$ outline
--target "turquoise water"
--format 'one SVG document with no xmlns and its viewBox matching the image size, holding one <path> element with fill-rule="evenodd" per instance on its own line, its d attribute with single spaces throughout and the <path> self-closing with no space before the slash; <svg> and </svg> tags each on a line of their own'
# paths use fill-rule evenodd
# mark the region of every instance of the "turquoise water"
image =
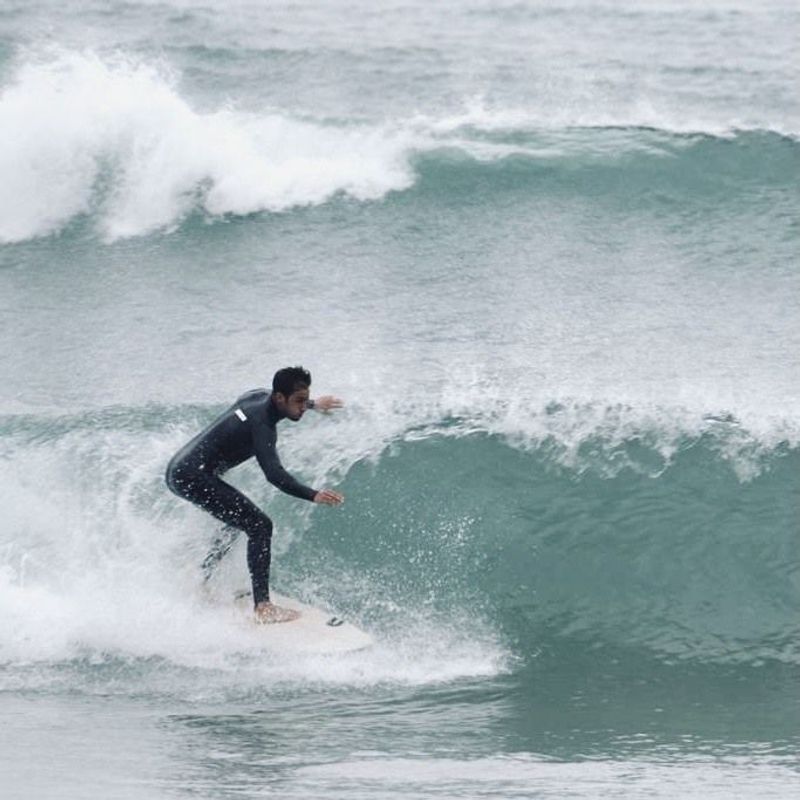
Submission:
<svg viewBox="0 0 800 800">
<path fill-rule="evenodd" d="M 791 797 L 798 770 L 800 400 L 798 66 L 794 51 L 800 16 L 791 3 L 710 2 L 398 3 L 202 3 L 5 3 L 0 6 L 0 477 L 5 488 L 0 533 L 0 772 L 9 798 L 332 797 Z M 313 371 L 313 391 L 344 397 L 343 411 L 280 428 L 282 461 L 307 483 L 343 491 L 342 509 L 318 508 L 275 493 L 252 464 L 230 476 L 276 520 L 274 579 L 279 590 L 345 614 L 372 632 L 378 643 L 369 653 L 327 658 L 273 653 L 226 601 L 247 579 L 241 541 L 223 565 L 210 598 L 201 591 L 197 568 L 215 532 L 214 521 L 167 493 L 161 476 L 171 454 L 240 392 L 268 383 L 275 368 L 296 362 Z"/>
</svg>

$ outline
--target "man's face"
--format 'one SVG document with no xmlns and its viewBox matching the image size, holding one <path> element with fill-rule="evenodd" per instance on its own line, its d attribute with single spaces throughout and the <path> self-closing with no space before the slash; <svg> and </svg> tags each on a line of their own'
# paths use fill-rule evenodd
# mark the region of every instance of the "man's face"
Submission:
<svg viewBox="0 0 800 800">
<path fill-rule="evenodd" d="M 276 393 L 275 398 L 277 408 L 290 419 L 293 421 L 299 421 L 307 409 L 307 403 L 309 399 L 309 391 L 307 387 L 297 389 L 287 397 L 280 393 Z"/>
</svg>

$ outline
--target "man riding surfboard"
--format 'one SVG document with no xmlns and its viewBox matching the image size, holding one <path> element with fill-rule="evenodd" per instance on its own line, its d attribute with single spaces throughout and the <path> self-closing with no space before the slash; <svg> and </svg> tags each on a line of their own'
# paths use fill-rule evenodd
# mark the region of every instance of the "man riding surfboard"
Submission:
<svg viewBox="0 0 800 800">
<path fill-rule="evenodd" d="M 271 393 L 261 388 L 246 393 L 180 450 L 170 461 L 166 473 L 166 482 L 172 492 L 202 508 L 224 523 L 226 529 L 202 564 L 207 580 L 215 566 L 230 548 L 239 531 L 247 533 L 247 561 L 252 583 L 256 620 L 265 623 L 286 622 L 296 618 L 299 612 L 277 606 L 270 602 L 269 578 L 273 524 L 269 517 L 242 493 L 220 478 L 228 470 L 255 456 L 268 481 L 287 494 L 316 503 L 335 506 L 343 503 L 343 495 L 329 489 L 315 490 L 300 483 L 282 467 L 277 451 L 277 423 L 284 419 L 299 421 L 308 408 L 326 412 L 342 406 L 341 399 L 326 395 L 313 400 L 309 396 L 311 374 L 301 367 L 287 367 L 274 374 Z"/>
</svg>

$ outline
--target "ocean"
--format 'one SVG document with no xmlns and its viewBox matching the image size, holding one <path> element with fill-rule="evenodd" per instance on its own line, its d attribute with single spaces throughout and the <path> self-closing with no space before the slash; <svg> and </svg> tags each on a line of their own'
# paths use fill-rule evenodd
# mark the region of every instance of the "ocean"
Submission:
<svg viewBox="0 0 800 800">
<path fill-rule="evenodd" d="M 226 0 L 1 0 L 0 5 L 0 715 L 0 795 L 6 800 L 176 800 L 180 798 L 787 798 L 796 796 L 800 766 L 800 139 L 800 7 L 788 0 L 441 0 Z M 228 599 L 247 582 L 244 541 L 238 541 L 206 592 L 198 567 L 217 531 L 215 520 L 169 493 L 162 476 L 171 455 L 241 393 L 268 385 L 276 369 L 299 363 L 312 372 L 312 394 L 342 397 L 344 409 L 280 424 L 282 462 L 303 482 L 344 493 L 342 508 L 315 506 L 277 493 L 251 461 L 228 476 L 274 519 L 273 587 L 359 623 L 377 640 L 369 651 L 335 656 L 275 653 Z"/>
</svg>

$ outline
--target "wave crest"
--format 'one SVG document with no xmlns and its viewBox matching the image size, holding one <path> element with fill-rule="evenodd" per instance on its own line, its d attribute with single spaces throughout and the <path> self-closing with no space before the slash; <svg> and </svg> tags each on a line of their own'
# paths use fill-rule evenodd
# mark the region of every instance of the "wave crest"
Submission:
<svg viewBox="0 0 800 800">
<path fill-rule="evenodd" d="M 0 192 L 0 241 L 15 242 L 56 232 L 80 214 L 97 214 L 106 240 L 138 235 L 174 226 L 195 207 L 212 216 L 280 210 L 323 202 L 339 191 L 361 200 L 379 198 L 390 190 L 406 188 L 413 181 L 408 166 L 401 157 L 406 141 L 379 128 L 336 129 L 308 123 L 278 114 L 245 114 L 226 109 L 211 113 L 198 113 L 177 93 L 172 76 L 154 68 L 121 60 L 110 64 L 93 55 L 68 53 L 48 62 L 24 65 L 0 97 L 0 171 L 5 176 Z"/>
</svg>

